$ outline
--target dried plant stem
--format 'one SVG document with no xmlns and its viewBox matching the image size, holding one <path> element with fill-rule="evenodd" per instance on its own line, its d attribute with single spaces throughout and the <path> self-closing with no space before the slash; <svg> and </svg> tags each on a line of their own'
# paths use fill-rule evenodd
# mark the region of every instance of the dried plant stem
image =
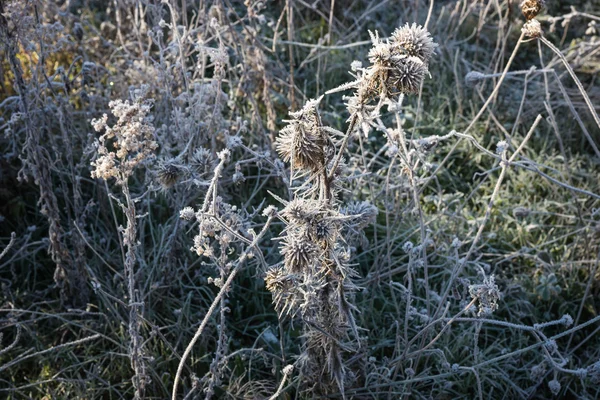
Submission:
<svg viewBox="0 0 600 400">
<path fill-rule="evenodd" d="M 481 362 L 471 367 L 480 368 L 492 364 L 496 363 L 501 360 L 508 358 L 513 357 L 518 355 L 538 348 L 544 346 L 545 342 L 539 342 L 524 348 L 490 359 Z M 574 333 L 598 322 L 600 322 L 600 314 L 592 319 L 570 329 L 555 335 L 549 338 L 551 340 L 556 340 Z"/>
<path fill-rule="evenodd" d="M 27 359 L 40 356 L 66 347 L 72 346 L 76 346 L 80 344 L 100 338 L 103 335 L 99 334 L 95 334 L 81 339 L 69 342 L 49 348 L 45 350 L 17 358 L 7 363 L 0 366 L 0 372 L 1 372 Z"/>
<path fill-rule="evenodd" d="M 123 243 L 127 248 L 125 259 L 125 274 L 127 278 L 129 317 L 130 355 L 131 359 L 131 364 L 135 374 L 133 378 L 133 382 L 135 390 L 134 399 L 144 399 L 145 387 L 148 378 L 146 371 L 146 367 L 143 355 L 143 339 L 140 334 L 141 322 L 140 317 L 143 312 L 143 303 L 140 301 L 141 297 L 136 286 L 136 273 L 135 269 L 136 259 L 137 237 L 137 226 L 135 204 L 131 196 L 127 182 L 125 180 L 122 187 L 122 192 L 126 200 L 126 205 L 121 204 L 126 216 L 127 224 L 123 233 Z"/>
<path fill-rule="evenodd" d="M 2 259 L 8 252 L 12 247 L 14 245 L 16 236 L 15 232 L 12 232 L 11 234 L 11 238 L 8 244 L 3 250 L 0 254 L 0 259 Z"/>
<path fill-rule="evenodd" d="M 589 97 L 582 84 L 576 75 L 561 51 L 557 48 L 549 41 L 543 36 L 539 36 L 539 40 L 543 43 L 555 53 L 560 59 L 569 73 L 576 85 L 584 99 L 592 116 L 598 127 L 600 130 L 600 118 L 597 113 Z M 588 139 L 597 155 L 600 154 L 600 152 L 594 141 L 589 136 Z"/>
<path fill-rule="evenodd" d="M 254 251 L 261 252 L 257 247 L 260 240 L 264 235 L 268 229 L 273 219 L 273 216 L 269 216 L 262 229 L 252 242 L 240 257 L 237 264 L 230 274 L 226 281 L 222 285 L 217 295 L 213 301 L 194 336 L 186 348 L 179 363 L 173 385 L 172 400 L 176 400 L 177 396 L 177 391 L 178 385 L 185 362 L 189 356 L 195 344 L 201 336 L 210 318 L 219 306 L 221 300 L 225 295 L 238 272 L 240 271 L 251 252 Z"/>
<path fill-rule="evenodd" d="M 284 368 L 283 372 L 284 374 L 277 390 L 269 399 L 270 400 L 276 400 L 279 395 L 283 392 L 284 388 L 284 386 L 288 378 L 291 373 L 291 368 L 288 368 L 291 366 L 287 366 L 289 367 Z"/>
<path fill-rule="evenodd" d="M 348 144 L 350 138 L 358 120 L 358 115 L 354 113 L 351 117 L 349 125 L 343 140 L 341 144 L 337 155 L 332 164 L 332 169 L 331 167 L 327 181 L 331 181 L 340 162 L 344 152 Z"/>
</svg>

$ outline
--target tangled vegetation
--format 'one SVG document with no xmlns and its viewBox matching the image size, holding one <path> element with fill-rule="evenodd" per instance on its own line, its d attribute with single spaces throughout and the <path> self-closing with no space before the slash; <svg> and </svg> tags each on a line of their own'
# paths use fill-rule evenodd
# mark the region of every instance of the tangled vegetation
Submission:
<svg viewBox="0 0 600 400">
<path fill-rule="evenodd" d="M 585 1 L 500 0 L 404 1 L 180 0 L 0 0 L 0 397 L 11 399 L 289 399 L 293 398 L 394 399 L 596 398 L 600 397 L 600 90 L 597 83 L 600 66 L 600 9 Z"/>
</svg>

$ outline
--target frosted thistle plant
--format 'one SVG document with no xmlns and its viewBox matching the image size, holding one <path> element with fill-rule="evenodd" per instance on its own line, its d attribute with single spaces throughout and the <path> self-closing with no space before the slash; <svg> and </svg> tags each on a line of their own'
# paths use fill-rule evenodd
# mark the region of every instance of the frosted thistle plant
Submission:
<svg viewBox="0 0 600 400">
<path fill-rule="evenodd" d="M 284 161 L 292 164 L 292 168 L 297 168 L 301 170 L 317 171 L 323 167 L 324 163 L 325 147 L 327 143 L 327 139 L 322 131 L 322 122 L 317 108 L 320 101 L 320 99 L 308 101 L 300 111 L 290 113 L 292 119 L 285 121 L 289 124 L 281 130 L 276 142 L 276 148 L 279 154 Z"/>
<path fill-rule="evenodd" d="M 427 67 L 423 59 L 415 56 L 408 55 L 408 52 L 401 46 L 392 44 L 390 41 L 383 41 L 376 36 L 372 36 L 373 46 L 368 55 L 371 65 L 366 71 L 365 92 L 367 97 L 379 95 L 383 97 L 392 97 L 398 94 L 405 93 L 403 94 L 417 93 L 420 85 L 424 78 L 427 72 Z"/>
<path fill-rule="evenodd" d="M 359 104 L 365 104 L 375 97 L 387 98 L 403 94 L 411 94 L 418 93 L 421 84 L 428 73 L 428 66 L 437 46 L 428 31 L 420 25 L 408 23 L 395 30 L 390 38 L 385 40 L 379 38 L 378 34 L 370 32 L 373 45 L 368 54 L 368 58 L 371 64 L 367 68 L 353 67 L 356 80 L 329 91 L 329 93 L 352 88 L 358 89 L 355 95 Z"/>
<path fill-rule="evenodd" d="M 436 46 L 427 30 L 418 25 L 406 25 L 396 30 L 390 39 L 380 39 L 377 33 L 370 33 L 373 45 L 368 54 L 370 65 L 365 68 L 355 62 L 351 67 L 355 80 L 330 91 L 326 94 L 349 89 L 354 89 L 353 95 L 345 99 L 349 113 L 349 125 L 345 134 L 324 125 L 318 109 L 321 98 L 308 101 L 301 110 L 290 113 L 291 118 L 280 132 L 275 148 L 283 160 L 288 163 L 299 184 L 293 188 L 292 200 L 277 199 L 286 206 L 277 215 L 286 227 L 280 237 L 280 252 L 284 261 L 267 271 L 265 280 L 280 317 L 299 318 L 303 326 L 303 344 L 299 362 L 303 376 L 317 396 L 339 389 L 343 394 L 346 383 L 355 380 L 358 368 L 350 362 L 349 354 L 356 352 L 359 336 L 353 314 L 355 310 L 352 301 L 356 287 L 352 281 L 358 274 L 351 268 L 352 246 L 369 244 L 362 230 L 375 220 L 378 210 L 368 202 L 353 202 L 344 207 L 339 196 L 345 172 L 344 153 L 351 138 L 360 130 L 367 136 L 377 121 L 383 104 L 406 94 L 417 93 L 428 71 L 428 66 Z M 334 141 L 330 136 L 342 137 L 340 141 Z"/>
<path fill-rule="evenodd" d="M 437 46 L 433 41 L 433 40 L 429 32 L 421 26 L 414 23 L 410 26 L 407 22 L 405 25 L 395 30 L 392 34 L 390 40 L 390 44 L 397 52 L 405 54 L 410 57 L 415 57 L 421 60 L 427 66 Z"/>
</svg>

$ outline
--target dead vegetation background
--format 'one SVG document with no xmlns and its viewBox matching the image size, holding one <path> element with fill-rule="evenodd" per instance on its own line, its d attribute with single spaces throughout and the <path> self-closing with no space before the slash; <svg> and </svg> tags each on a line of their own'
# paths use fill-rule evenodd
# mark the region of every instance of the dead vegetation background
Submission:
<svg viewBox="0 0 600 400">
<path fill-rule="evenodd" d="M 600 54 L 600 5 L 595 1 L 548 1 L 536 18 L 543 35 L 521 34 L 525 21 L 517 1 L 330 0 L 326 1 L 138 0 L 0 1 L 0 302 L 0 394 L 9 399 L 234 398 L 480 398 L 599 398 L 600 379 L 600 123 L 598 119 Z M 360 77 L 386 57 L 371 50 L 407 23 L 425 26 L 437 45 L 414 95 L 380 89 L 352 101 L 353 84 L 325 93 Z M 318 132 L 305 160 L 286 150 L 298 132 Z"/>
</svg>

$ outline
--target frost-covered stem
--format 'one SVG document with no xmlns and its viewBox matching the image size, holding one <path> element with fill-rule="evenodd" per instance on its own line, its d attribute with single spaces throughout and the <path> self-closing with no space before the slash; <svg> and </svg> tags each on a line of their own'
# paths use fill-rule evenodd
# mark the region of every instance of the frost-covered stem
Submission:
<svg viewBox="0 0 600 400">
<path fill-rule="evenodd" d="M 11 238 L 8 244 L 0 254 L 0 259 L 1 259 L 7 254 L 10 249 L 14 244 L 16 236 L 15 232 L 12 232 L 11 234 Z"/>
<path fill-rule="evenodd" d="M 273 216 L 269 216 L 262 229 L 252 242 L 240 257 L 238 263 L 232 271 L 227 279 L 223 284 L 217 295 L 213 301 L 194 336 L 186 348 L 181 358 L 176 374 L 173 385 L 172 400 L 176 400 L 177 396 L 177 391 L 178 385 L 185 362 L 189 356 L 195 344 L 201 336 L 211 316 L 216 310 L 227 291 L 233 280 L 244 264 L 250 253 L 255 250 L 260 252 L 260 250 L 257 246 L 259 241 L 264 235 L 268 229 L 274 217 Z"/>
<path fill-rule="evenodd" d="M 598 127 L 600 128 L 600 118 L 597 113 L 588 95 L 583 86 L 566 59 L 560 50 L 557 48 L 549 41 L 543 36 L 539 36 L 539 40 L 543 43 L 555 53 L 561 60 L 578 88 L 586 103 Z M 598 149 L 592 141 L 592 145 L 597 154 L 598 153 Z"/>
<path fill-rule="evenodd" d="M 219 378 L 219 367 L 222 362 L 222 355 L 224 354 L 227 340 L 224 328 L 226 320 L 226 296 L 223 296 L 220 301 L 220 312 L 219 318 L 220 320 L 217 331 L 218 338 L 217 343 L 217 347 L 215 352 L 215 356 L 210 366 L 210 378 L 206 389 L 204 389 L 206 395 L 205 400 L 210 400 L 214 394 L 214 388 Z M 227 277 L 226 275 L 228 271 L 227 262 L 227 253 L 228 247 L 222 247 L 219 265 L 220 279 L 222 283 Z"/>
<path fill-rule="evenodd" d="M 133 382 L 135 390 L 134 399 L 144 399 L 145 386 L 147 379 L 146 368 L 143 357 L 143 340 L 140 334 L 142 308 L 143 304 L 139 300 L 140 296 L 136 287 L 136 275 L 135 271 L 137 240 L 137 232 L 135 204 L 131 196 L 126 179 L 122 186 L 122 192 L 126 199 L 126 203 L 123 207 L 127 220 L 127 224 L 123 234 L 123 243 L 127 248 L 125 260 L 125 274 L 127 277 L 129 318 L 130 352 L 131 364 L 135 374 L 133 378 Z"/>
<path fill-rule="evenodd" d="M 289 365 L 283 368 L 283 376 L 279 386 L 276 392 L 270 397 L 269 396 L 269 400 L 276 400 L 279 395 L 283 392 L 284 386 L 287 380 L 293 369 L 292 365 Z"/>
<path fill-rule="evenodd" d="M 344 152 L 347 146 L 349 139 L 353 132 L 356 124 L 358 120 L 358 114 L 354 113 L 351 118 L 351 120 L 346 133 L 342 142 L 339 150 L 333 163 L 328 177 L 328 181 L 330 182 L 340 162 Z"/>
<path fill-rule="evenodd" d="M 501 360 L 513 357 L 538 348 L 544 345 L 546 342 L 539 342 L 529 346 L 515 351 L 510 353 L 507 353 L 497 357 L 483 361 L 478 364 L 471 366 L 474 368 L 480 368 L 484 367 L 488 365 L 494 364 Z M 555 340 L 572 334 L 598 322 L 600 322 L 600 315 L 599 315 L 583 323 L 570 329 L 555 335 L 549 338 L 549 340 Z"/>
<path fill-rule="evenodd" d="M 449 320 L 447 322 L 442 329 L 427 345 L 416 351 L 412 353 L 410 353 L 405 357 L 409 358 L 420 353 L 429 348 L 436 342 L 455 320 L 470 309 L 474 305 L 477 300 L 477 297 L 474 297 L 468 305 L 463 308 L 460 312 Z"/>
</svg>

